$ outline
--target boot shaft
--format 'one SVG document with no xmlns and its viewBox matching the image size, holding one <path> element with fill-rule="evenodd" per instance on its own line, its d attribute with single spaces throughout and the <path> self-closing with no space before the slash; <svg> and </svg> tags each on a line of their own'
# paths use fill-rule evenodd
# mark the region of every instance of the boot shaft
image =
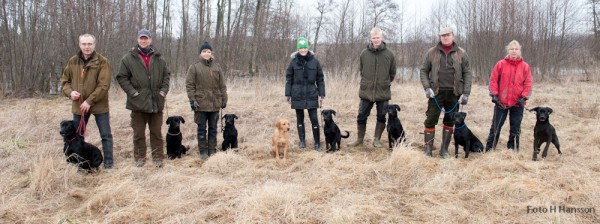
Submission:
<svg viewBox="0 0 600 224">
<path fill-rule="evenodd" d="M 450 127 L 444 126 L 444 129 L 442 135 L 442 140 L 440 152 L 440 156 L 443 158 L 445 158 L 449 157 L 448 149 L 453 132 L 453 131 L 452 127 Z"/>
<path fill-rule="evenodd" d="M 299 148 L 305 148 L 305 129 L 304 124 L 297 124 L 297 128 L 299 137 Z"/>
<path fill-rule="evenodd" d="M 381 136 L 385 128 L 385 123 L 379 122 L 377 122 L 376 125 L 374 134 L 373 147 L 379 148 L 384 146 L 383 145 L 380 140 L 381 138 Z"/>
<path fill-rule="evenodd" d="M 425 155 L 431 157 L 432 155 L 434 139 L 435 139 L 435 128 L 426 128 L 424 134 L 424 135 Z"/>
<path fill-rule="evenodd" d="M 363 144 L 363 142 L 366 130 L 366 124 L 357 124 L 357 139 L 354 141 L 347 144 L 347 146 L 352 147 L 358 146 Z"/>
</svg>

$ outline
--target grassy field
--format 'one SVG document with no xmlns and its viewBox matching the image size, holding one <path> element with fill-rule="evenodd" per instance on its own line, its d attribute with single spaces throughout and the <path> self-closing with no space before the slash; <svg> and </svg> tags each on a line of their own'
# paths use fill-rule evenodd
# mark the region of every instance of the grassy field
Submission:
<svg viewBox="0 0 600 224">
<path fill-rule="evenodd" d="M 347 148 L 345 144 L 356 137 L 356 118 L 358 106 L 358 82 L 326 80 L 327 97 L 323 108 L 337 110 L 336 121 L 342 130 L 351 131 L 351 138 L 342 140 L 342 150 L 331 155 L 312 150 L 312 135 L 307 133 L 307 150 L 299 150 L 296 127 L 292 125 L 290 158 L 286 161 L 270 158 L 270 139 L 276 118 L 287 118 L 295 125 L 295 114 L 283 96 L 283 81 L 256 80 L 252 83 L 228 82 L 229 103 L 223 113 L 235 113 L 240 118 L 235 122 L 239 132 L 240 148 L 239 152 L 220 152 L 205 161 L 199 159 L 192 113 L 183 87 L 174 85 L 169 94 L 166 115 L 182 115 L 187 121 L 182 127 L 183 143 L 193 150 L 181 159 L 167 161 L 161 170 L 148 163 L 142 168 L 134 167 L 129 111 L 125 109 L 125 97 L 122 91 L 114 88 L 110 93 L 111 118 L 114 140 L 115 168 L 92 174 L 79 173 L 74 165 L 66 163 L 62 150 L 63 143 L 59 131 L 59 121 L 71 118 L 69 101 L 63 97 L 24 99 L 1 99 L 0 104 L 0 223 L 422 223 L 600 223 L 600 133 L 597 83 L 566 81 L 558 83 L 534 83 L 533 96 L 526 107 L 549 106 L 555 110 L 550 119 L 558 134 L 564 154 L 560 158 L 552 145 L 546 161 L 531 162 L 535 113 L 525 112 L 522 125 L 521 151 L 513 152 L 507 150 L 508 122 L 504 126 L 497 150 L 486 154 L 473 153 L 466 160 L 462 151 L 458 159 L 441 159 L 438 155 L 441 136 L 441 118 L 438 126 L 433 159 L 425 157 L 422 152 L 426 99 L 419 83 L 415 81 L 392 84 L 392 102 L 401 105 L 400 119 L 407 132 L 408 143 L 397 147 L 392 152 L 371 146 L 375 122 L 374 110 L 368 121 L 365 147 Z M 469 128 L 484 142 L 487 137 L 494 109 L 485 85 L 474 85 L 468 106 L 464 107 Z M 95 145 L 102 147 L 94 118 L 89 122 L 86 140 Z M 593 212 L 567 213 L 559 210 L 560 206 L 594 209 Z M 387 144 L 387 135 L 384 131 L 383 144 Z M 218 144 L 223 140 L 219 133 Z M 163 135 L 167 127 L 163 125 Z"/>
</svg>

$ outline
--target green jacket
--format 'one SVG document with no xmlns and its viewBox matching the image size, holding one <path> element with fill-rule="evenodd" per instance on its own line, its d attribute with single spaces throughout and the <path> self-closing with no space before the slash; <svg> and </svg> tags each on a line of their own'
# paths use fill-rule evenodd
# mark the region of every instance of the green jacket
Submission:
<svg viewBox="0 0 600 224">
<path fill-rule="evenodd" d="M 126 108 L 132 111 L 148 113 L 156 113 L 164 111 L 165 98 L 160 95 L 160 92 L 168 93 L 169 88 L 170 72 L 165 61 L 158 52 L 154 52 L 151 56 L 149 65 L 149 69 L 146 68 L 136 46 L 123 56 L 116 78 L 121 87 L 127 95 Z"/>
<path fill-rule="evenodd" d="M 449 54 L 452 58 L 454 62 L 460 62 L 452 64 L 455 70 L 454 77 L 454 95 L 459 96 L 462 94 L 470 94 L 472 82 L 472 73 L 470 68 L 468 55 L 463 48 L 458 47 L 456 43 L 454 43 L 454 47 L 450 50 Z M 425 55 L 423 63 L 420 72 L 420 79 L 424 89 L 431 88 L 437 96 L 439 90 L 438 73 L 440 65 L 440 58 L 445 55 L 440 41 L 437 46 L 429 49 Z"/>
<path fill-rule="evenodd" d="M 225 83 L 225 78 L 219 65 L 212 60 L 208 61 L 201 59 L 201 61 L 195 64 L 190 66 L 187 72 L 186 85 L 187 94 L 190 102 L 195 101 L 199 104 L 199 106 L 196 111 L 207 112 L 215 112 L 222 108 L 222 105 L 226 104 L 228 99 L 227 90 Z"/>
<path fill-rule="evenodd" d="M 62 89 L 62 94 L 70 98 L 71 91 L 78 91 L 81 95 L 81 102 L 86 101 L 91 105 L 89 113 L 94 114 L 106 113 L 109 112 L 108 89 L 110 88 L 111 78 L 111 68 L 108 59 L 94 51 L 91 58 L 88 63 L 84 67 L 84 61 L 80 58 L 81 52 L 80 50 L 79 54 L 74 56 L 69 59 L 61 77 Z M 80 105 L 80 101 L 72 101 L 72 113 L 79 115 L 81 115 Z"/>
<path fill-rule="evenodd" d="M 396 72 L 396 64 L 394 54 L 386 47 L 386 43 L 382 42 L 380 48 L 375 49 L 371 42 L 361 53 L 360 58 L 360 67 L 359 69 L 361 78 L 360 85 L 359 96 L 361 99 L 368 100 L 372 102 L 379 101 L 386 101 L 391 99 L 391 88 L 390 90 L 391 83 L 394 79 Z"/>
</svg>

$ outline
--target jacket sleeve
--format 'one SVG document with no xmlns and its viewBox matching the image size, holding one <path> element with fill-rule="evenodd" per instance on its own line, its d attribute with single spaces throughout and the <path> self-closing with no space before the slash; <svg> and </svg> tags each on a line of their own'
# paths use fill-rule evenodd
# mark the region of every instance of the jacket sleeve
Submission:
<svg viewBox="0 0 600 224">
<path fill-rule="evenodd" d="M 73 90 L 72 85 L 72 76 L 71 71 L 70 64 L 68 61 L 67 65 L 63 71 L 61 78 L 61 82 L 62 90 L 63 95 L 69 98 L 70 98 L 70 95 Z"/>
<path fill-rule="evenodd" d="M 322 68 L 319 62 L 317 62 L 317 75 L 316 80 L 319 93 L 320 98 L 321 97 L 325 97 L 325 91 L 324 74 Z"/>
<path fill-rule="evenodd" d="M 294 78 L 294 70 L 292 64 L 293 62 L 294 64 L 294 60 L 291 60 L 286 71 L 286 77 L 285 92 L 285 96 L 289 97 L 291 96 L 292 86 Z"/>
<path fill-rule="evenodd" d="M 526 65 L 525 72 L 525 79 L 523 84 L 524 86 L 523 92 L 520 95 L 526 99 L 530 99 L 529 98 L 531 95 L 533 81 L 531 72 L 530 67 L 527 63 Z"/>
<path fill-rule="evenodd" d="M 137 92 L 138 92 L 133 86 L 131 82 L 132 76 L 132 74 L 128 67 L 126 62 L 128 55 L 125 55 L 121 60 L 120 67 L 118 72 L 116 76 L 117 82 L 118 82 L 120 86 L 127 95 L 132 96 Z"/>
<path fill-rule="evenodd" d="M 219 69 L 219 87 L 220 91 L 222 94 L 222 102 L 226 104 L 227 104 L 228 98 L 227 89 L 225 79 L 225 77 L 223 73 L 223 70 Z"/>
<path fill-rule="evenodd" d="M 429 51 L 427 51 L 425 55 L 421 66 L 420 73 L 420 80 L 424 89 L 431 88 L 430 84 L 431 82 L 429 78 L 429 73 L 431 72 L 432 64 L 429 58 Z"/>
<path fill-rule="evenodd" d="M 397 71 L 396 68 L 396 63 L 395 56 L 391 52 L 390 50 L 391 59 L 391 63 L 389 71 L 389 79 L 391 83 L 394 79 Z"/>
<path fill-rule="evenodd" d="M 461 63 L 462 69 L 462 76 L 464 82 L 463 87 L 463 93 L 466 94 L 470 94 L 472 83 L 472 71 L 470 67 L 470 64 L 468 54 L 465 52 L 463 52 L 462 57 L 462 65 Z"/>
<path fill-rule="evenodd" d="M 97 83 L 98 83 L 95 88 L 93 92 L 89 95 L 85 101 L 87 101 L 90 106 L 94 106 L 100 99 L 104 99 L 108 94 L 108 91 L 110 87 L 111 77 L 111 70 L 109 62 L 106 60 L 101 60 L 99 64 L 99 71 Z"/>
<path fill-rule="evenodd" d="M 195 86 L 196 80 L 196 73 L 194 68 L 195 66 L 194 65 L 190 65 L 187 71 L 186 80 L 186 89 L 188 97 L 188 98 L 190 102 L 195 100 L 196 84 Z"/>
<path fill-rule="evenodd" d="M 494 95 L 498 95 L 499 89 L 498 91 L 499 85 L 498 87 L 499 79 L 499 75 L 501 72 L 501 60 L 494 66 L 490 79 L 489 88 L 490 96 Z"/>
<path fill-rule="evenodd" d="M 161 60 L 164 66 L 163 67 L 161 84 L 160 91 L 165 92 L 163 93 L 167 94 L 169 90 L 170 76 L 170 71 L 166 63 L 162 57 L 161 56 Z"/>
</svg>

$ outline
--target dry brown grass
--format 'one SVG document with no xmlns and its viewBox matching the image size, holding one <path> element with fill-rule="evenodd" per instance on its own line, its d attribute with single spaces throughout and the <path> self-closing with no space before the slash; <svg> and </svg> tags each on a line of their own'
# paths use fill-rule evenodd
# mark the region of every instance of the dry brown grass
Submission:
<svg viewBox="0 0 600 224">
<path fill-rule="evenodd" d="M 366 147 L 348 148 L 344 138 L 341 151 L 334 154 L 298 150 L 295 126 L 291 130 L 292 142 L 290 157 L 287 161 L 275 160 L 269 156 L 270 138 L 276 118 L 285 117 L 295 123 L 294 111 L 283 100 L 283 81 L 255 81 L 254 83 L 228 82 L 230 100 L 224 113 L 235 113 L 240 117 L 236 123 L 240 136 L 240 152 L 218 153 L 204 162 L 199 159 L 196 148 L 195 126 L 185 91 L 175 86 L 168 96 L 168 114 L 185 116 L 188 122 L 183 125 L 184 144 L 192 148 L 191 153 L 178 160 L 167 161 L 163 169 L 157 169 L 148 164 L 142 168 L 133 167 L 131 131 L 129 125 L 129 111 L 124 108 L 124 96 L 121 90 L 111 90 L 111 120 L 115 144 L 115 169 L 94 174 L 78 173 L 75 166 L 66 163 L 62 151 L 62 140 L 58 133 L 59 121 L 71 118 L 69 101 L 64 98 L 32 99 L 2 99 L 0 115 L 0 223 L 420 223 L 600 223 L 600 210 L 590 214 L 546 213 L 527 214 L 527 206 L 539 207 L 560 206 L 600 208 L 600 150 L 599 104 L 596 84 L 571 81 L 564 83 L 534 83 L 534 96 L 527 107 L 546 105 L 555 108 L 551 120 L 558 131 L 564 154 L 560 158 L 552 145 L 546 161 L 531 162 L 534 114 L 526 112 L 522 124 L 521 152 L 515 153 L 506 150 L 508 123 L 504 127 L 498 150 L 485 154 L 474 154 L 468 159 L 455 159 L 425 158 L 421 151 L 422 132 L 426 100 L 420 84 L 413 82 L 393 85 L 393 102 L 401 106 L 400 118 L 408 134 L 408 144 L 399 146 L 391 153 L 384 149 L 370 148 L 374 125 L 374 114 L 369 118 Z M 351 131 L 351 140 L 356 136 L 357 83 L 327 80 L 327 97 L 324 107 L 337 110 L 336 122 L 343 129 Z M 476 135 L 485 141 L 491 120 L 492 108 L 486 86 L 474 85 L 469 105 L 465 109 L 469 114 L 466 122 Z M 87 140 L 93 144 L 101 146 L 95 122 L 91 119 Z M 309 149 L 313 146 L 310 133 L 307 139 Z M 438 126 L 437 149 L 441 138 Z"/>
</svg>

